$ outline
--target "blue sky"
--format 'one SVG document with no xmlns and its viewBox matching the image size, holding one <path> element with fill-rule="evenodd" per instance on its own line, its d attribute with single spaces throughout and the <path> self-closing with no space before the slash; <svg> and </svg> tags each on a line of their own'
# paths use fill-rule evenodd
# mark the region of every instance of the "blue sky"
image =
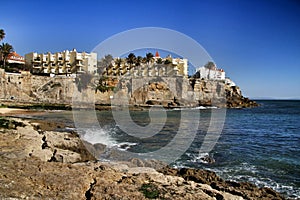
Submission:
<svg viewBox="0 0 300 200">
<path fill-rule="evenodd" d="M 160 27 L 172 29 L 183 33 L 191 37 L 204 47 L 219 67 L 224 69 L 229 77 L 241 87 L 244 95 L 253 98 L 261 97 L 282 98 L 300 98 L 300 2 L 296 0 L 214 0 L 154 1 L 111 1 L 107 0 L 99 1 L 53 1 L 36 1 L 1 1 L 0 28 L 4 29 L 7 35 L 4 41 L 10 43 L 19 54 L 24 55 L 32 51 L 43 52 L 53 52 L 76 48 L 80 51 L 90 51 L 99 43 L 113 35 L 130 29 L 142 27 Z"/>
</svg>

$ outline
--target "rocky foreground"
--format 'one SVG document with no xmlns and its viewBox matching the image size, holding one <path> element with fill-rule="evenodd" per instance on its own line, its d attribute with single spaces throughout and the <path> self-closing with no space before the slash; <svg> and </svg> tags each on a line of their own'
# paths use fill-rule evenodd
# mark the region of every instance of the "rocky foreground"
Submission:
<svg viewBox="0 0 300 200">
<path fill-rule="evenodd" d="M 284 199 L 280 194 L 269 188 L 259 188 L 252 184 L 248 183 L 238 183 L 224 180 L 217 176 L 214 172 L 198 169 L 175 169 L 167 167 L 159 168 L 156 161 L 144 161 L 136 159 L 129 160 L 126 162 L 100 162 L 95 160 L 93 156 L 89 153 L 76 133 L 70 132 L 57 132 L 52 129 L 53 124 L 47 122 L 42 123 L 34 121 L 23 120 L 15 118 L 0 118 L 0 199 L 105 199 L 216 199 L 226 199 L 230 200 L 241 199 Z M 152 168 L 154 165 L 157 169 Z"/>
</svg>

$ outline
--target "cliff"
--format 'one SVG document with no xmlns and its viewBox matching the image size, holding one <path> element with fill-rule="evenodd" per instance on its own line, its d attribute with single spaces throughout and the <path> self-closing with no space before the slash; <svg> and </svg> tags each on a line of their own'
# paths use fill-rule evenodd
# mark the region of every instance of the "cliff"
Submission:
<svg viewBox="0 0 300 200">
<path fill-rule="evenodd" d="M 30 106 L 34 105 L 71 107 L 74 103 L 78 102 L 82 104 L 93 100 L 98 105 L 113 105 L 128 104 L 132 106 L 142 106 L 161 105 L 168 108 L 179 107 L 213 106 L 234 108 L 239 107 L 249 107 L 258 106 L 255 102 L 243 97 L 239 86 L 230 86 L 223 81 L 205 80 L 192 78 L 178 77 L 117 77 L 113 78 L 93 77 L 89 75 L 81 75 L 76 78 L 68 76 L 58 76 L 54 77 L 40 76 L 36 76 L 24 71 L 20 74 L 6 73 L 0 70 L 0 98 L 2 104 L 13 105 L 24 105 Z"/>
</svg>

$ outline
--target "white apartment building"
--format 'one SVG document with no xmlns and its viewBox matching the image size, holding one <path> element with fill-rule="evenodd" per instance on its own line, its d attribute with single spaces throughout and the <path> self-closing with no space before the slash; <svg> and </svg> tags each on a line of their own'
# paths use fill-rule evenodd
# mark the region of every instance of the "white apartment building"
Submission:
<svg viewBox="0 0 300 200">
<path fill-rule="evenodd" d="M 201 79 L 204 78 L 202 79 L 217 80 L 225 80 L 225 72 L 224 70 L 215 68 L 211 69 L 203 66 L 204 67 L 201 67 L 197 70 L 200 76 L 199 78 Z"/>
<path fill-rule="evenodd" d="M 160 57 L 164 63 L 167 59 L 168 60 L 172 63 L 173 67 L 174 68 L 170 69 L 175 71 L 174 73 L 180 76 L 184 76 L 187 77 L 188 75 L 188 59 L 182 58 L 174 58 L 170 55 L 169 55 L 165 58 L 161 58 L 159 53 L 160 52 L 156 51 L 154 59 L 155 63 Z"/>
<path fill-rule="evenodd" d="M 176 58 L 172 58 L 172 64 L 176 66 L 178 71 L 178 74 L 184 76 L 188 76 L 188 60 L 186 59 Z"/>
<path fill-rule="evenodd" d="M 35 52 L 29 53 L 25 55 L 25 64 L 31 67 L 32 70 L 39 73 L 58 74 L 66 74 L 83 73 L 87 72 L 95 74 L 97 69 L 97 54 L 95 53 L 77 52 L 75 48 L 71 51 L 66 50 L 62 52 L 57 52 L 53 54 L 49 52 L 44 54 L 42 53 L 39 54 Z"/>
<path fill-rule="evenodd" d="M 146 77 L 153 77 L 160 76 L 165 77 L 178 76 L 182 76 L 187 77 L 188 75 L 188 61 L 187 59 L 177 58 L 172 58 L 170 55 L 166 58 L 161 58 L 158 53 L 156 51 L 156 55 L 153 59 L 152 63 L 148 64 L 144 63 L 140 63 L 139 67 L 134 65 L 136 64 L 132 64 L 131 66 L 127 63 L 125 58 L 116 58 L 112 61 L 111 65 L 104 69 L 103 75 L 108 76 L 123 76 Z M 167 59 L 171 62 L 170 63 L 169 65 L 163 64 L 159 64 L 157 63 L 158 59 L 161 59 L 162 63 L 164 63 Z M 120 65 L 116 65 L 116 60 L 119 60 L 117 59 L 121 59 L 121 63 Z"/>
</svg>

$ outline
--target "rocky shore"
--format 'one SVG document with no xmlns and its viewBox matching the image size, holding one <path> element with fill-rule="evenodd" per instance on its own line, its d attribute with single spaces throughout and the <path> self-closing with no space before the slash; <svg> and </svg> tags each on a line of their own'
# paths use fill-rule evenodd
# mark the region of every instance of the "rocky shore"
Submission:
<svg viewBox="0 0 300 200">
<path fill-rule="evenodd" d="M 64 132 L 53 131 L 56 126 L 62 126 L 48 122 L 44 122 L 14 118 L 2 118 L 0 120 L 0 199 L 226 199 L 230 200 L 239 199 L 285 199 L 280 194 L 269 188 L 259 188 L 252 184 L 248 183 L 238 183 L 224 180 L 217 176 L 214 172 L 198 169 L 175 169 L 165 166 L 159 165 L 157 161 L 145 161 L 137 159 L 133 159 L 122 162 L 102 162 L 98 161 L 87 151 L 85 146 L 76 133 L 72 131 Z"/>
</svg>

